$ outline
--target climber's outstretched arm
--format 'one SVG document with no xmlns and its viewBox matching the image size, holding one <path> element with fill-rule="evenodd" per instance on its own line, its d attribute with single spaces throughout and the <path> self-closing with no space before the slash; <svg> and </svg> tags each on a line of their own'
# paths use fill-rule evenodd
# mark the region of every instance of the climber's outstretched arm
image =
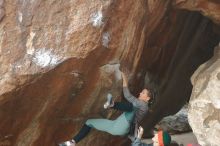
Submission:
<svg viewBox="0 0 220 146">
<path fill-rule="evenodd" d="M 131 94 L 128 88 L 128 81 L 126 76 L 125 73 L 121 72 L 123 83 L 123 92 L 124 96 L 128 101 L 134 105 L 135 105 L 135 106 L 140 104 L 140 100 L 136 98 L 136 97 Z"/>
</svg>

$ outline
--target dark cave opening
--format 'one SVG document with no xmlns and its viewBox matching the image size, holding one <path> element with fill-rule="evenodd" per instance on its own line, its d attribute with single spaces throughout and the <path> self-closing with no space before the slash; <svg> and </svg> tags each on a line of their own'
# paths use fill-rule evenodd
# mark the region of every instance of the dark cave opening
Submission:
<svg viewBox="0 0 220 146">
<path fill-rule="evenodd" d="M 180 110 L 189 100 L 192 92 L 192 85 L 190 79 L 195 70 L 202 64 L 208 60 L 213 56 L 213 51 L 220 41 L 220 26 L 214 23 L 209 19 L 197 12 L 193 12 L 184 10 L 174 10 L 177 11 L 175 16 L 170 11 L 164 19 L 164 23 L 159 25 L 146 41 L 141 62 L 139 68 L 136 73 L 141 72 L 146 76 L 139 79 L 135 77 L 133 79 L 134 85 L 130 85 L 137 94 L 144 85 L 149 86 L 155 90 L 157 96 L 154 104 L 147 116 L 141 123 L 148 132 L 159 120 L 166 116 L 174 114 Z M 150 75 L 150 81 L 145 78 Z"/>
</svg>

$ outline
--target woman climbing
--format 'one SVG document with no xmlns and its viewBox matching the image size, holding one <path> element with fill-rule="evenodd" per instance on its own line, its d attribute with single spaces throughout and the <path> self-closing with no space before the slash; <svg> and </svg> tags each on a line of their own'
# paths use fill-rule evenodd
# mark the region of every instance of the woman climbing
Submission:
<svg viewBox="0 0 220 146">
<path fill-rule="evenodd" d="M 133 121 L 138 124 L 142 119 L 146 113 L 148 109 L 148 102 L 152 96 L 152 94 L 150 90 L 145 88 L 140 93 L 138 98 L 134 97 L 130 92 L 128 88 L 128 82 L 126 77 L 124 73 L 122 71 L 123 87 L 123 92 L 124 96 L 129 102 L 130 103 L 120 102 L 113 102 L 112 100 L 112 96 L 109 94 L 107 97 L 107 101 L 104 105 L 104 109 L 111 108 L 118 110 L 124 111 L 118 118 L 114 120 L 102 119 L 91 119 L 87 120 L 77 135 L 72 138 L 74 139 L 69 140 L 58 145 L 61 146 L 74 146 L 80 141 L 90 132 L 91 128 L 97 129 L 97 130 L 106 132 L 113 135 L 123 136 L 128 134 L 130 129 L 130 127 Z"/>
</svg>

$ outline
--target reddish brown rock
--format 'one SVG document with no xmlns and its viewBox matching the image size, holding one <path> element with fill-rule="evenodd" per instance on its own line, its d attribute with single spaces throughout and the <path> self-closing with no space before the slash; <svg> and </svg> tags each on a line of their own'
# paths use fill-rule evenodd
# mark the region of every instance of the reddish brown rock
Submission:
<svg viewBox="0 0 220 146">
<path fill-rule="evenodd" d="M 162 94 L 157 102 L 159 108 L 149 115 L 145 124 L 150 127 L 155 124 L 154 119 L 158 120 L 165 115 L 172 114 L 178 111 L 190 95 L 190 88 L 185 88 L 186 81 L 197 66 L 209 57 L 203 57 L 205 53 L 210 55 L 212 51 L 200 49 L 204 47 L 212 48 L 219 41 L 216 36 L 219 28 L 206 18 L 195 12 L 186 11 L 173 9 L 169 1 L 147 1 L 143 0 L 135 1 L 115 1 L 111 0 L 101 1 L 68 1 L 40 0 L 20 1 L 8 0 L 3 3 L 5 15 L 0 23 L 0 134 L 1 142 L 8 143 L 12 145 L 25 146 L 54 145 L 59 142 L 69 139 L 78 131 L 88 117 L 115 117 L 117 113 L 105 113 L 102 107 L 107 93 L 111 92 L 116 96 L 121 95 L 121 84 L 119 66 L 129 72 L 129 84 L 132 92 L 135 96 L 143 85 L 146 72 L 152 75 L 148 82 L 158 81 L 158 89 Z M 126 145 L 126 139 L 112 136 L 101 132 L 94 132 L 79 144 L 83 146 Z M 191 59 L 197 57 L 199 58 L 195 64 Z M 173 101 L 172 106 L 167 104 L 166 100 Z"/>
<path fill-rule="evenodd" d="M 143 42 L 145 39 L 146 6 L 144 1 L 129 1 L 131 2 L 109 0 L 105 1 L 52 1 L 54 0 L 44 1 L 39 0 L 31 1 L 18 1 L 10 0 L 4 3 L 5 16 L 0 25 L 1 30 L 0 65 L 0 108 L 0 138 L 2 143 L 6 141 L 13 145 L 23 146 L 26 145 L 54 145 L 59 142 L 69 139 L 78 131 L 87 118 L 92 117 L 101 117 L 102 109 L 106 94 L 111 91 L 115 95 L 120 95 L 121 91 L 121 86 L 119 70 L 119 64 L 126 65 L 121 61 L 136 62 L 141 58 L 137 56 L 136 50 L 142 50 Z M 105 145 L 114 143 L 114 141 L 109 142 L 110 136 L 97 131 L 80 144 L 83 145 Z M 141 37 L 142 41 L 138 38 Z"/>
<path fill-rule="evenodd" d="M 173 2 L 174 6 L 178 8 L 185 9 L 192 11 L 196 11 L 201 12 L 204 16 L 208 17 L 214 21 L 215 22 L 219 24 L 220 24 L 220 1 L 218 0 L 174 0 Z"/>
</svg>

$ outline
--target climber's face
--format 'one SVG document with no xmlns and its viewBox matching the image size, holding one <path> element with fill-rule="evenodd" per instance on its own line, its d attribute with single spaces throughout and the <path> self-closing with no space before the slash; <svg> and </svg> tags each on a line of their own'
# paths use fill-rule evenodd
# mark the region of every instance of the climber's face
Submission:
<svg viewBox="0 0 220 146">
<path fill-rule="evenodd" d="M 159 146 L 158 134 L 155 134 L 153 138 L 152 137 L 153 145 L 154 146 Z"/>
<path fill-rule="evenodd" d="M 150 100 L 149 91 L 147 89 L 143 89 L 140 93 L 138 98 L 141 100 L 145 101 L 146 102 Z"/>
</svg>

